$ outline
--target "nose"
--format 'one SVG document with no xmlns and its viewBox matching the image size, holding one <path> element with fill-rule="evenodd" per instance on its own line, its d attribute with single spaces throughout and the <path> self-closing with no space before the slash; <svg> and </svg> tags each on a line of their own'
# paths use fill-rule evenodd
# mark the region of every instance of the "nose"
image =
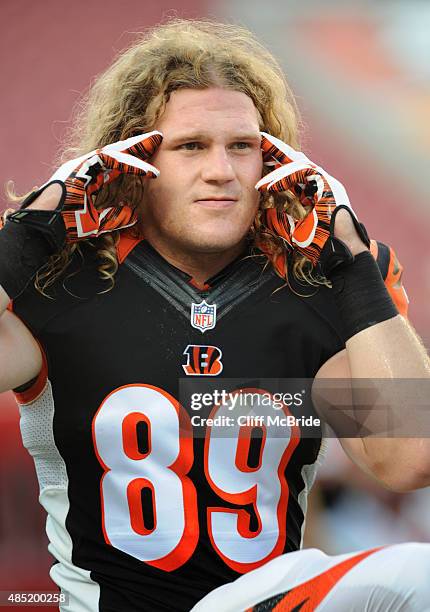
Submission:
<svg viewBox="0 0 430 612">
<path fill-rule="evenodd" d="M 224 147 L 214 147 L 207 150 L 207 154 L 205 156 L 201 172 L 202 179 L 207 182 L 212 182 L 223 183 L 231 181 L 235 179 L 235 173 L 228 154 Z"/>
</svg>

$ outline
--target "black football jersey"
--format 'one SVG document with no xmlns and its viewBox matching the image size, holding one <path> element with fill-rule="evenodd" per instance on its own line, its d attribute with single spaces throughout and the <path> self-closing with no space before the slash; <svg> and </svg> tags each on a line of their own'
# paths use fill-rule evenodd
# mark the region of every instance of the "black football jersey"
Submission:
<svg viewBox="0 0 430 612">
<path fill-rule="evenodd" d="M 49 549 L 55 559 L 50 576 L 69 597 L 73 612 L 187 611 L 211 590 L 285 552 L 297 550 L 301 544 L 307 496 L 321 451 L 320 429 L 311 437 L 301 437 L 299 429 L 286 428 L 282 436 L 267 437 L 264 427 L 234 423 L 226 435 L 218 435 L 210 422 L 193 424 L 198 413 L 188 400 L 187 381 L 229 388 L 234 380 L 261 393 L 262 380 L 310 379 L 331 356 L 344 348 L 338 329 L 338 315 L 328 287 L 312 288 L 307 297 L 282 282 L 261 254 L 240 257 L 207 282 L 204 291 L 197 289 L 189 276 L 164 260 L 146 241 L 140 241 L 122 259 L 111 291 L 99 277 L 94 247 L 83 246 L 84 258 L 74 256 L 71 266 L 53 286 L 47 299 L 30 286 L 13 303 L 13 312 L 23 320 L 43 348 L 44 368 L 30 388 L 16 392 L 21 414 L 21 429 L 24 444 L 33 457 L 40 486 L 40 501 L 46 510 Z M 222 405 L 206 406 L 206 417 L 219 417 Z"/>
</svg>

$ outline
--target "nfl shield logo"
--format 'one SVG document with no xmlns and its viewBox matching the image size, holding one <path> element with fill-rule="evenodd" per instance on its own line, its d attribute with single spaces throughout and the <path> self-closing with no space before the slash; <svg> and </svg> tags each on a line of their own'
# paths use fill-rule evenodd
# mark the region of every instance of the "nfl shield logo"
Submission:
<svg viewBox="0 0 430 612">
<path fill-rule="evenodd" d="M 216 304 L 209 305 L 204 299 L 202 302 L 198 304 L 192 303 L 191 308 L 191 324 L 193 328 L 199 329 L 203 333 L 206 331 L 214 328 L 216 323 Z"/>
</svg>

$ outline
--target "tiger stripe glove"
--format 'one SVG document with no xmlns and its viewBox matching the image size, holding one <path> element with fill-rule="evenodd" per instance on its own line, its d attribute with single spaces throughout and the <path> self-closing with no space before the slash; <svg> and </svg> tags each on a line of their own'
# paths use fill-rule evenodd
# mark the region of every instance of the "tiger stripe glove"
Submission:
<svg viewBox="0 0 430 612">
<path fill-rule="evenodd" d="M 63 246 L 65 241 L 71 243 L 104 233 L 132 226 L 137 222 L 137 215 L 127 203 L 98 210 L 95 206 L 95 198 L 103 186 L 114 181 L 121 173 L 155 178 L 159 175 L 159 171 L 145 160 L 152 156 L 161 143 L 163 136 L 159 131 L 153 131 L 110 144 L 63 164 L 43 186 L 30 194 L 23 203 L 19 210 L 7 216 L 8 221 L 29 226 L 44 234 L 54 253 Z M 31 209 L 26 208 L 52 183 L 60 184 L 63 191 L 60 202 L 54 211 Z"/>
<path fill-rule="evenodd" d="M 309 259 L 314 267 L 319 263 L 326 276 L 339 264 L 352 261 L 353 257 L 348 248 L 342 241 L 334 237 L 334 223 L 337 212 L 345 207 L 350 214 L 360 238 L 369 248 L 370 244 L 365 227 L 359 223 L 352 208 L 344 186 L 320 167 L 313 163 L 301 152 L 296 151 L 290 146 L 274 136 L 261 131 L 262 139 L 261 145 L 264 163 L 269 166 L 275 165 L 277 168 L 259 180 L 255 187 L 260 192 L 276 192 L 289 191 L 297 197 L 302 205 L 311 210 L 303 220 L 296 220 L 286 212 L 273 208 L 262 210 L 261 222 L 268 232 L 282 238 L 286 246 L 297 251 Z"/>
</svg>

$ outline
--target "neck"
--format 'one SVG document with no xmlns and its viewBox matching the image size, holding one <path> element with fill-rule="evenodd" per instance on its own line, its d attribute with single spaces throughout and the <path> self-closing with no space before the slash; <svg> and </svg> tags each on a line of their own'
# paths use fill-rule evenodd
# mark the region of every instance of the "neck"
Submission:
<svg viewBox="0 0 430 612">
<path fill-rule="evenodd" d="M 216 252 L 194 252 L 178 251 L 161 241 L 155 240 L 151 237 L 148 241 L 155 250 L 168 262 L 192 277 L 194 282 L 199 288 L 203 289 L 207 279 L 215 275 L 240 255 L 244 251 L 245 245 L 245 240 L 234 246 L 229 249 Z"/>
</svg>

